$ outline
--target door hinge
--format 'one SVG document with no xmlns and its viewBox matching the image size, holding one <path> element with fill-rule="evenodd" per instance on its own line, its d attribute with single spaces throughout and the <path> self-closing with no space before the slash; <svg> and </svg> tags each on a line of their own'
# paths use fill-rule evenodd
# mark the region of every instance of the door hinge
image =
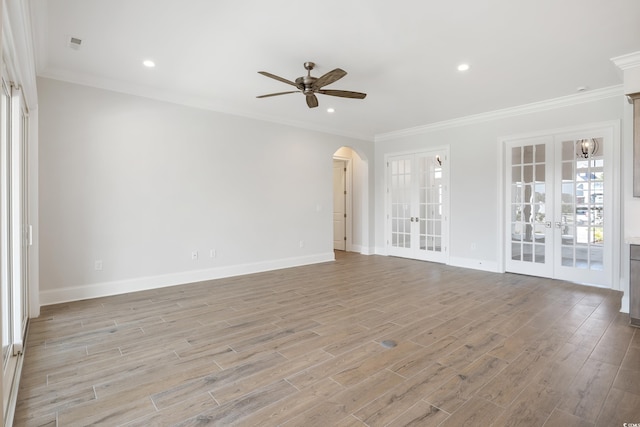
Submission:
<svg viewBox="0 0 640 427">
<path fill-rule="evenodd" d="M 347 195 L 347 191 L 345 189 L 344 194 L 345 195 Z"/>
<path fill-rule="evenodd" d="M 348 171 L 347 170 L 346 166 L 344 169 L 344 172 Z"/>
<path fill-rule="evenodd" d="M 348 217 L 347 216 L 346 212 L 344 215 L 344 218 Z"/>
<path fill-rule="evenodd" d="M 348 240 L 347 239 L 346 235 L 344 238 L 344 241 Z"/>
</svg>

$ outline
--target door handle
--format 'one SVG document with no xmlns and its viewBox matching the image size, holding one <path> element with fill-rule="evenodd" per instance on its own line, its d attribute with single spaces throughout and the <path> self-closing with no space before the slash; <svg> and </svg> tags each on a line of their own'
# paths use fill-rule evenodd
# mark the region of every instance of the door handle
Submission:
<svg viewBox="0 0 640 427">
<path fill-rule="evenodd" d="M 561 222 L 557 222 L 555 223 L 556 227 L 556 228 L 560 228 L 562 227 L 562 223 Z"/>
</svg>

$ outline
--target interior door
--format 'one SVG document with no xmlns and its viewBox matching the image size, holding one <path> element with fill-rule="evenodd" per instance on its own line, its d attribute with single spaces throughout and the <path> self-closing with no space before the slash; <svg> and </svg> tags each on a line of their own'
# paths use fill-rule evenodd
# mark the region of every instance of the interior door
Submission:
<svg viewBox="0 0 640 427">
<path fill-rule="evenodd" d="M 346 161 L 335 159 L 333 161 L 333 238 L 335 250 L 346 250 Z"/>
<path fill-rule="evenodd" d="M 606 133 L 595 132 L 587 134 L 561 135 L 556 137 L 556 186 L 558 195 L 555 208 L 555 278 L 591 284 L 610 286 L 612 255 L 611 223 L 612 213 L 611 171 L 606 156 L 611 138 Z"/>
<path fill-rule="evenodd" d="M 20 89 L 7 83 L 3 77 L 0 98 L 0 256 L 1 301 L 2 327 L 3 407 L 5 416 L 9 400 L 17 391 L 14 386 L 18 368 L 18 358 L 22 353 L 28 318 L 28 207 L 27 178 L 28 174 L 27 151 L 28 137 L 26 133 L 28 118 Z"/>
<path fill-rule="evenodd" d="M 508 183 L 507 232 L 508 237 L 506 267 L 507 271 L 552 278 L 553 274 L 553 236 L 553 219 L 548 216 L 549 204 L 553 199 L 553 168 L 549 171 L 548 163 L 553 156 L 553 139 L 548 137 L 512 142 L 507 145 L 507 155 L 506 182 Z"/>
<path fill-rule="evenodd" d="M 448 243 L 447 212 L 448 208 L 447 187 L 448 174 L 445 165 L 448 154 L 447 150 L 441 150 L 393 156 L 388 157 L 387 166 L 388 195 L 387 210 L 387 252 L 391 255 L 438 262 L 447 262 Z"/>
<path fill-rule="evenodd" d="M 595 285 L 611 286 L 612 258 L 611 220 L 613 202 L 611 187 L 611 169 L 607 158 L 611 156 L 613 133 L 609 127 L 561 135 L 553 135 L 510 142 L 506 143 L 507 222 L 506 271 L 560 279 Z"/>
</svg>

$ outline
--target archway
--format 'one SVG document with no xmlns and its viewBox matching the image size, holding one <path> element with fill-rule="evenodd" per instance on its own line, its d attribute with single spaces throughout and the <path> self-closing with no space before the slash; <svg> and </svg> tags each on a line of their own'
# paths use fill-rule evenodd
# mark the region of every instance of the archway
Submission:
<svg viewBox="0 0 640 427">
<path fill-rule="evenodd" d="M 334 249 L 355 252 L 368 253 L 368 234 L 368 169 L 367 162 L 352 148 L 343 146 L 333 153 L 333 233 Z"/>
</svg>

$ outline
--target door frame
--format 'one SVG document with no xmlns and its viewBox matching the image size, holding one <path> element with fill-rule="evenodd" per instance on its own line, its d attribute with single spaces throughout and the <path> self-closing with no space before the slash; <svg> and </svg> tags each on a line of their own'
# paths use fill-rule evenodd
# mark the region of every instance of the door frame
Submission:
<svg viewBox="0 0 640 427">
<path fill-rule="evenodd" d="M 353 201 L 352 168 L 352 158 L 341 156 L 332 156 L 332 165 L 334 160 L 344 161 L 346 169 L 345 174 L 345 185 L 347 193 L 345 199 L 345 211 L 347 216 L 345 223 L 345 234 L 346 238 L 345 247 L 345 252 L 349 252 L 353 251 L 352 227 L 353 221 L 353 214 L 352 205 Z"/>
<path fill-rule="evenodd" d="M 611 157 L 604 160 L 611 165 L 612 175 L 606 179 L 611 179 L 611 186 L 614 190 L 611 195 L 611 238 L 612 256 L 610 281 L 612 290 L 622 290 L 620 277 L 621 271 L 621 263 L 615 261 L 621 259 L 622 247 L 622 192 L 617 190 L 621 188 L 622 171 L 621 162 L 621 125 L 620 120 L 612 120 L 567 127 L 557 128 L 533 132 L 503 136 L 498 138 L 498 153 L 499 171 L 497 184 L 499 189 L 498 202 L 497 229 L 499 234 L 497 251 L 498 255 L 498 271 L 506 273 L 506 250 L 507 238 L 505 222 L 506 218 L 505 204 L 509 196 L 506 192 L 506 166 L 505 162 L 507 154 L 506 149 L 508 142 L 520 139 L 550 137 L 554 138 L 566 135 L 606 129 L 610 130 L 612 136 L 611 149 L 608 153 Z M 592 286 L 598 285 L 586 284 Z"/>
</svg>

